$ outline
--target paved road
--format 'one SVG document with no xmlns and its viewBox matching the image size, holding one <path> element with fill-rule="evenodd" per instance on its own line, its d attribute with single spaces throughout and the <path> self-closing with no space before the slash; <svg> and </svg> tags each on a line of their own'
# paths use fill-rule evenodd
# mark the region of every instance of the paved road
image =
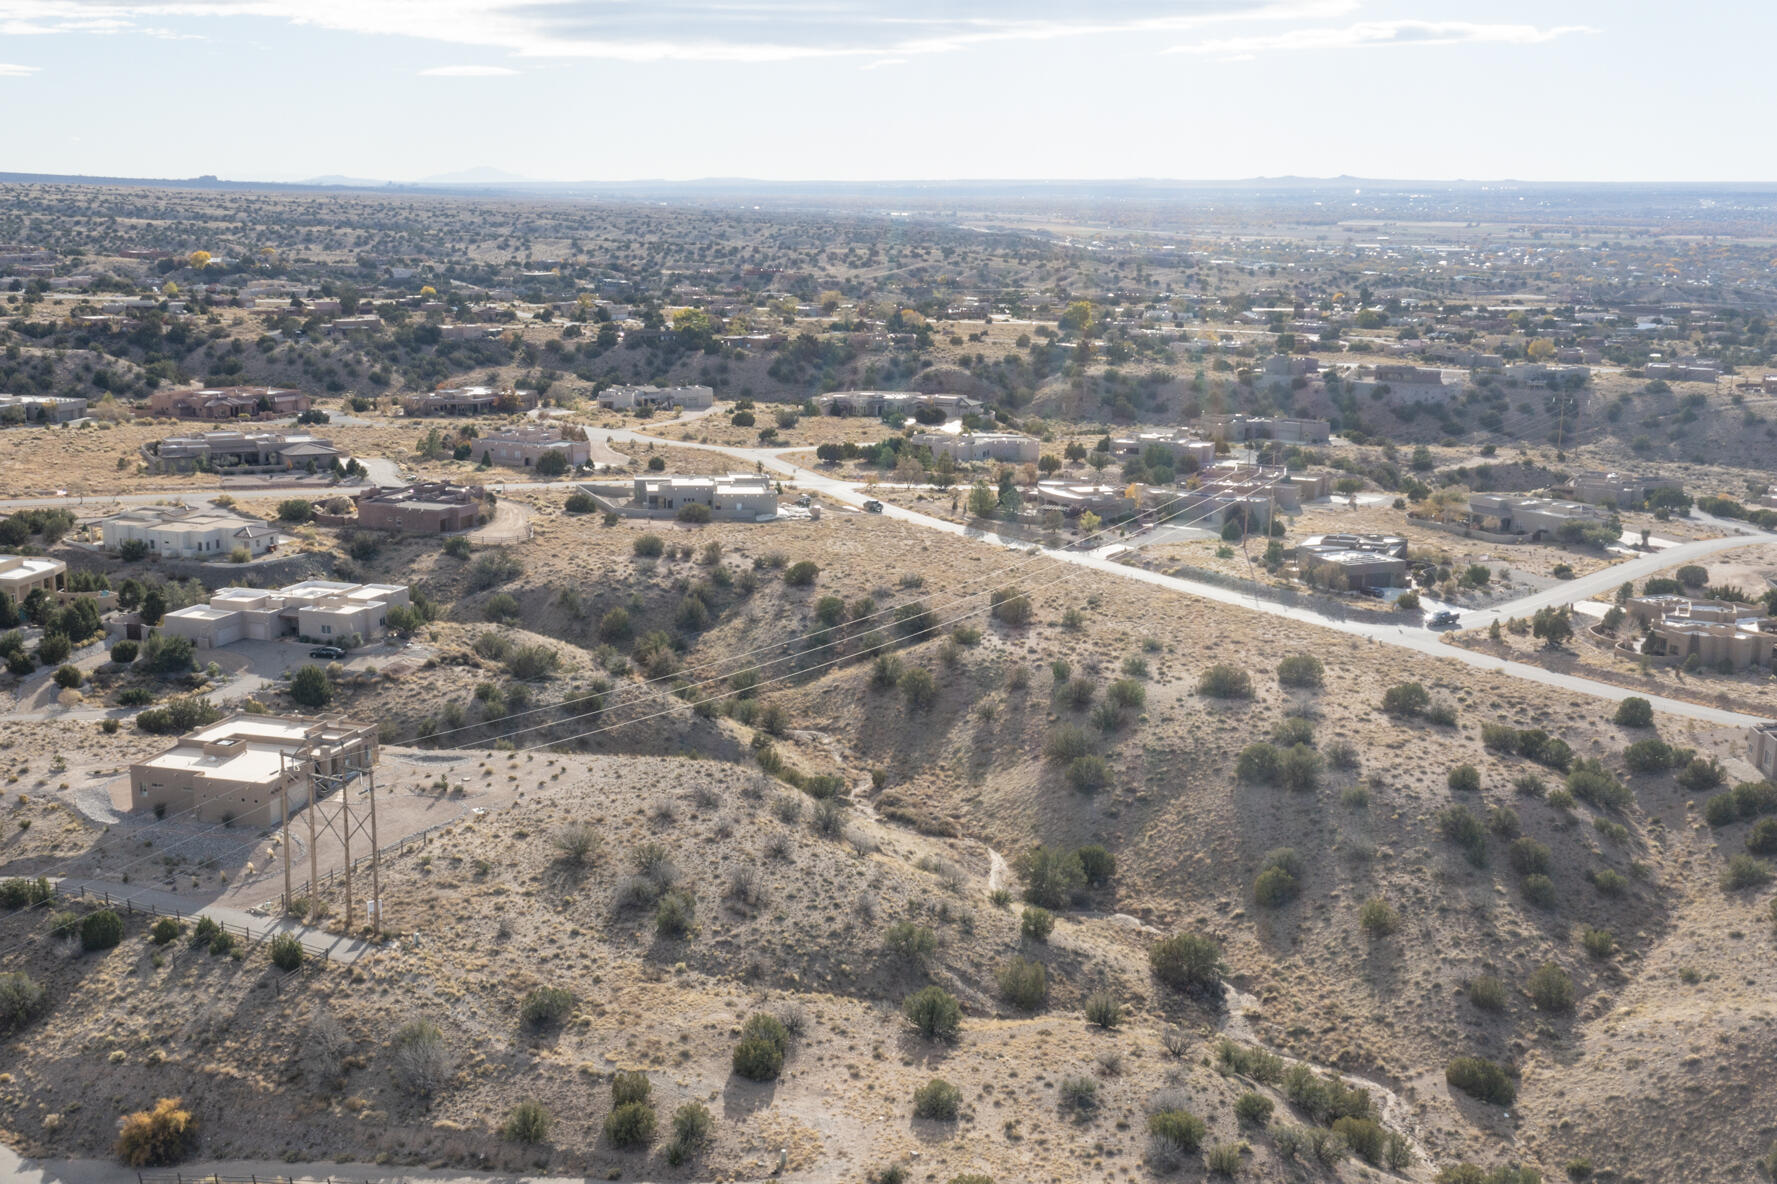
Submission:
<svg viewBox="0 0 1777 1184">
<path fill-rule="evenodd" d="M 1193 596 L 1362 637 L 1372 641 L 1615 702 L 1642 692 L 1486 655 L 1441 642 L 1440 635 L 1420 627 L 1331 619 L 1309 610 L 1113 562 L 1104 556 L 1046 549 L 1042 552 L 1059 563 L 1075 564 Z M 1726 532 L 1723 537 L 1696 541 L 1637 558 L 1522 598 L 1465 614 L 1467 625 L 1530 615 L 1544 605 L 1569 603 L 1611 590 L 1627 580 L 1714 553 L 1754 543 L 1777 543 L 1777 534 L 1749 529 L 1744 523 L 1707 518 L 1707 522 Z M 794 463 L 786 455 L 806 451 L 806 447 L 750 448 L 668 439 L 632 429 L 592 429 L 610 441 L 696 449 L 729 455 L 743 466 L 788 478 L 805 490 L 819 493 L 843 504 L 860 508 L 870 495 L 856 484 Z M 884 516 L 973 540 L 1030 551 L 1033 544 L 885 503 Z M 1758 722 L 1756 717 L 1681 700 L 1645 695 L 1659 711 L 1713 724 L 1743 726 Z M 498 490 L 564 487 L 566 482 L 521 481 L 496 484 Z M 0 505 L 57 505 L 76 499 L 37 499 Z M 659 426 L 672 426 L 711 414 L 705 410 Z M 158 500 L 162 495 L 142 495 L 110 500 Z"/>
<path fill-rule="evenodd" d="M 12 1184 L 138 1184 L 139 1178 L 172 1180 L 176 1175 L 191 1184 L 203 1184 L 214 1175 L 229 1181 L 259 1180 L 260 1184 L 281 1184 L 293 1180 L 298 1184 L 517 1184 L 586 1184 L 586 1176 L 565 1177 L 507 1173 L 467 1173 L 450 1169 L 436 1170 L 326 1161 L 306 1164 L 259 1160 L 209 1161 L 183 1164 L 176 1168 L 144 1170 L 139 1177 L 136 1169 L 123 1167 L 113 1161 L 89 1159 L 32 1160 L 0 1145 L 0 1180 Z M 811 1176 L 796 1173 L 772 1178 L 788 1184 L 811 1180 Z M 636 1184 L 649 1184 L 649 1177 L 636 1177 Z M 199 1114 L 200 1122 L 208 1117 L 215 1126 L 215 1117 Z"/>
<path fill-rule="evenodd" d="M 1043 549 L 1048 558 L 1225 604 L 1365 638 L 1370 641 L 1465 664 L 1496 673 L 1610 701 L 1638 694 L 1648 699 L 1658 711 L 1715 725 L 1747 726 L 1760 720 L 1756 717 L 1701 704 L 1659 696 L 1496 657 L 1442 642 L 1440 634 L 1421 627 L 1329 618 L 1309 609 L 1262 599 L 1237 591 L 1182 579 L 1118 563 L 1102 555 Z M 1624 581 L 1717 552 L 1751 544 L 1777 542 L 1777 534 L 1748 530 L 1744 524 L 1721 524 L 1740 532 L 1723 538 L 1696 541 L 1622 563 L 1582 578 L 1468 615 L 1486 620 L 1533 615 L 1543 604 L 1564 604 L 1614 589 Z M 621 433 L 629 440 L 698 448 L 726 453 L 746 463 L 794 479 L 799 487 L 818 492 L 847 505 L 860 506 L 870 495 L 855 484 L 791 463 L 781 455 L 792 450 L 739 448 L 654 439 L 638 432 Z M 885 503 L 884 516 L 930 529 L 1027 552 L 1034 548 L 1030 543 Z"/>
<path fill-rule="evenodd" d="M 332 961 L 351 963 L 380 947 L 367 942 L 338 935 L 304 925 L 289 918 L 256 916 L 243 910 L 215 904 L 195 906 L 192 901 L 175 894 L 133 885 L 97 880 L 52 877 L 51 881 L 67 893 L 83 888 L 87 898 L 108 898 L 114 908 L 127 901 L 144 910 L 150 909 L 187 916 L 202 915 L 236 929 L 245 929 L 253 941 L 261 941 L 281 932 L 296 935 L 309 955 L 326 957 Z"/>
</svg>

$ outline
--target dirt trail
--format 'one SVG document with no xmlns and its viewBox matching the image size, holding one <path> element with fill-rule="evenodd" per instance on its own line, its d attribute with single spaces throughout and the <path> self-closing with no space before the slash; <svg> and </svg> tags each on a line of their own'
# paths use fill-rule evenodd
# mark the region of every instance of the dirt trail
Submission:
<svg viewBox="0 0 1777 1184">
<path fill-rule="evenodd" d="M 1367 1090 L 1378 1102 L 1378 1117 L 1384 1126 L 1406 1138 L 1415 1156 L 1415 1166 L 1405 1174 L 1412 1178 L 1430 1178 L 1437 1165 L 1427 1150 L 1418 1121 L 1410 1104 L 1393 1090 L 1367 1077 L 1330 1068 L 1276 1049 L 1260 1038 L 1246 1017 L 1249 1010 L 1259 1010 L 1260 1004 L 1256 997 L 1224 982 L 1224 1007 L 1215 1029 L 1222 1037 L 1262 1049 L 1278 1057 L 1287 1065 L 1300 1064 L 1316 1071 L 1337 1077 L 1349 1085 Z"/>
</svg>

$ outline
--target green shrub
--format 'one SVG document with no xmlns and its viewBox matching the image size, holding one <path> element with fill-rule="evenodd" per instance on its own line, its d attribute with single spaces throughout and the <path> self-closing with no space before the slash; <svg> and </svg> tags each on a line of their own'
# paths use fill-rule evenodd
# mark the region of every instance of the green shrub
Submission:
<svg viewBox="0 0 1777 1184">
<path fill-rule="evenodd" d="M 304 951 L 300 941 L 294 934 L 280 933 L 272 938 L 268 947 L 271 961 L 278 969 L 288 972 L 298 969 L 303 962 Z"/>
<path fill-rule="evenodd" d="M 1261 907 L 1277 908 L 1292 902 L 1299 893 L 1299 886 L 1295 877 L 1285 868 L 1273 866 L 1264 869 L 1255 880 L 1254 887 L 1255 900 Z"/>
<path fill-rule="evenodd" d="M 1676 776 L 1677 784 L 1688 793 L 1699 794 L 1718 788 L 1725 780 L 1725 773 L 1719 762 L 1713 758 L 1705 759 L 1697 756 L 1685 763 Z"/>
<path fill-rule="evenodd" d="M 47 991 L 25 972 L 0 972 L 0 1034 L 10 1034 L 28 1023 L 44 1010 L 48 1000 Z"/>
<path fill-rule="evenodd" d="M 657 535 L 650 533 L 646 533 L 633 540 L 632 545 L 633 554 L 639 558 L 657 559 L 664 553 L 665 546 L 664 541 Z"/>
<path fill-rule="evenodd" d="M 1223 1071 L 1246 1077 L 1264 1084 L 1276 1084 L 1282 1080 L 1286 1068 L 1281 1057 L 1262 1048 L 1242 1046 L 1224 1038 L 1218 1044 L 1218 1065 Z"/>
<path fill-rule="evenodd" d="M 1581 944 L 1588 954 L 1597 959 L 1606 959 L 1614 953 L 1615 943 L 1613 934 L 1608 930 L 1588 926 L 1583 928 L 1581 936 Z"/>
<path fill-rule="evenodd" d="M 1372 937 L 1385 937 L 1398 930 L 1400 923 L 1399 914 L 1387 900 L 1379 896 L 1374 896 L 1365 901 L 1359 911 L 1359 923 L 1366 933 Z"/>
<path fill-rule="evenodd" d="M 694 893 L 684 889 L 672 889 L 663 894 L 656 907 L 655 926 L 657 934 L 665 938 L 680 939 L 689 934 L 694 923 L 696 903 Z"/>
<path fill-rule="evenodd" d="M 1163 1140 L 1180 1151 L 1188 1153 L 1198 1149 L 1207 1133 L 1207 1125 L 1200 1118 L 1183 1109 L 1165 1109 L 1149 1116 L 1147 1129 L 1150 1136 Z"/>
<path fill-rule="evenodd" d="M 1526 988 L 1534 1003 L 1544 1012 L 1559 1013 L 1571 1010 L 1574 1002 L 1574 989 L 1571 978 L 1560 966 L 1548 961 L 1531 974 L 1526 983 Z"/>
<path fill-rule="evenodd" d="M 1200 677 L 1197 688 L 1199 695 L 1222 699 L 1250 699 L 1253 694 L 1252 680 L 1247 671 L 1231 665 L 1218 664 L 1205 671 Z"/>
<path fill-rule="evenodd" d="M 1058 1099 L 1062 1107 L 1077 1114 L 1084 1114 L 1096 1108 L 1098 1104 L 1098 1095 L 1097 1084 L 1092 1078 L 1081 1076 L 1063 1077 L 1058 1084 Z"/>
<path fill-rule="evenodd" d="M 1149 951 L 1150 970 L 1165 985 L 1181 990 L 1203 992 L 1219 986 L 1222 969 L 1219 947 L 1211 938 L 1187 933 L 1158 941 Z"/>
<path fill-rule="evenodd" d="M 1387 1133 L 1381 1125 L 1372 1119 L 1348 1117 L 1341 1117 L 1334 1121 L 1331 1129 L 1344 1139 L 1351 1152 L 1373 1166 L 1381 1166 L 1387 1146 Z"/>
<path fill-rule="evenodd" d="M 930 957 L 936 950 L 936 936 L 933 930 L 910 921 L 901 921 L 890 926 L 884 933 L 884 949 L 905 961 L 918 962 Z"/>
<path fill-rule="evenodd" d="M 1430 703 L 1429 693 L 1417 681 L 1391 686 L 1385 693 L 1382 705 L 1383 709 L 1387 714 L 1404 717 L 1418 716 L 1426 710 Z"/>
<path fill-rule="evenodd" d="M 1115 874 L 1116 866 L 1114 857 L 1103 845 L 1089 844 L 1076 849 L 1075 856 L 1079 861 L 1087 884 L 1096 887 L 1106 885 Z"/>
<path fill-rule="evenodd" d="M 1319 1075 L 1305 1065 L 1294 1064 L 1285 1071 L 1282 1084 L 1283 1093 L 1295 1105 L 1301 1108 L 1320 1124 L 1330 1123 L 1341 1117 L 1375 1118 L 1373 1102 L 1367 1090 L 1348 1085 L 1339 1077 Z"/>
<path fill-rule="evenodd" d="M 139 652 L 139 643 L 129 640 L 120 640 L 111 647 L 110 654 L 111 662 L 126 665 L 135 661 Z"/>
<path fill-rule="evenodd" d="M 901 675 L 898 685 L 910 708 L 917 710 L 927 710 L 937 702 L 938 690 L 935 679 L 931 672 L 923 667 L 913 666 L 906 669 Z"/>
<path fill-rule="evenodd" d="M 1484 866 L 1486 862 L 1486 829 L 1482 820 L 1464 805 L 1453 805 L 1438 811 L 1437 820 L 1440 832 L 1446 840 L 1462 848 L 1468 861 L 1476 866 Z"/>
<path fill-rule="evenodd" d="M 16 878 L 0 880 L 0 906 L 10 910 L 47 903 L 53 898 L 53 892 L 47 879 L 41 877 L 35 880 Z"/>
<path fill-rule="evenodd" d="M 1306 653 L 1289 655 L 1280 661 L 1277 670 L 1278 680 L 1281 686 L 1299 688 L 1320 688 L 1324 681 L 1324 665 L 1318 657 Z"/>
<path fill-rule="evenodd" d="M 914 1091 L 914 1113 L 917 1118 L 944 1121 L 953 1121 L 957 1118 L 961 1101 L 960 1091 L 953 1085 L 941 1078 L 934 1078 Z"/>
<path fill-rule="evenodd" d="M 526 994 L 520 1005 L 520 1021 L 530 1028 L 539 1029 L 563 1022 L 572 1011 L 575 1001 L 574 994 L 566 988 L 552 987 L 539 987 Z"/>
<path fill-rule="evenodd" d="M 1306 792 L 1316 789 L 1323 762 L 1318 752 L 1305 744 L 1297 743 L 1282 751 L 1277 780 L 1284 788 L 1298 792 Z"/>
<path fill-rule="evenodd" d="M 183 931 L 183 926 L 179 920 L 171 917 L 162 917 L 157 920 L 150 930 L 151 941 L 158 945 L 165 945 L 177 939 Z"/>
<path fill-rule="evenodd" d="M 292 700 L 302 706 L 316 709 L 325 707 L 332 699 L 333 689 L 324 667 L 310 664 L 298 668 L 291 676 L 289 691 Z"/>
<path fill-rule="evenodd" d="M 1482 1010 L 1495 1012 L 1503 1010 L 1507 1001 L 1506 988 L 1501 980 L 1491 975 L 1480 975 L 1468 982 L 1466 992 L 1471 1003 Z"/>
<path fill-rule="evenodd" d="M 113 948 L 120 943 L 124 935 L 124 924 L 122 918 L 111 909 L 101 909 L 83 917 L 79 929 L 81 943 L 84 950 L 91 951 Z"/>
<path fill-rule="evenodd" d="M 1482 789 L 1481 775 L 1473 765 L 1464 764 L 1452 768 L 1447 775 L 1447 785 L 1453 792 L 1478 792 Z"/>
<path fill-rule="evenodd" d="M 1083 1011 L 1088 1022 L 1097 1027 L 1107 1030 L 1113 1030 L 1120 1026 L 1124 1018 L 1124 1010 L 1122 1002 L 1115 994 L 1102 990 L 1090 994 L 1084 1002 Z"/>
<path fill-rule="evenodd" d="M 1521 887 L 1526 900 L 1532 904 L 1545 909 L 1554 907 L 1558 901 L 1558 895 L 1552 879 L 1545 874 L 1535 873 L 1524 877 Z"/>
<path fill-rule="evenodd" d="M 811 586 L 815 581 L 819 573 L 819 567 L 811 561 L 804 560 L 794 563 L 786 569 L 783 577 L 785 584 L 794 587 L 804 587 Z"/>
<path fill-rule="evenodd" d="M 1635 728 L 1645 728 L 1653 726 L 1653 709 L 1650 701 L 1641 697 L 1629 696 L 1619 702 L 1612 721 L 1619 726 Z"/>
<path fill-rule="evenodd" d="M 634 1103 L 649 1103 L 651 1096 L 651 1080 L 645 1072 L 637 1071 L 619 1071 L 612 1077 L 611 1088 L 613 1107 Z"/>
<path fill-rule="evenodd" d="M 1508 859 L 1514 871 L 1522 875 L 1539 874 L 1547 874 L 1552 857 L 1549 847 L 1534 839 L 1526 836 L 1513 840 L 1508 849 Z"/>
<path fill-rule="evenodd" d="M 1501 1106 L 1511 1105 L 1516 1099 L 1516 1084 L 1505 1068 L 1481 1057 L 1459 1056 L 1449 1062 L 1446 1069 L 1446 1080 L 1449 1085 L 1480 1100 Z"/>
<path fill-rule="evenodd" d="M 1674 764 L 1675 752 L 1670 745 L 1656 736 L 1632 742 L 1623 753 L 1624 763 L 1631 772 L 1653 772 L 1666 770 Z"/>
<path fill-rule="evenodd" d="M 1721 885 L 1725 891 L 1736 891 L 1751 887 L 1761 886 L 1771 881 L 1772 873 L 1769 864 L 1745 854 L 1736 854 L 1730 858 L 1721 875 Z"/>
<path fill-rule="evenodd" d="M 1232 1177 L 1238 1173 L 1242 1165 L 1243 1158 L 1251 1149 L 1243 1142 L 1237 1141 L 1230 1143 L 1219 1143 L 1212 1146 L 1205 1152 L 1204 1161 L 1206 1168 L 1211 1174 Z"/>
<path fill-rule="evenodd" d="M 1777 853 L 1777 817 L 1764 817 L 1755 822 L 1746 836 L 1745 843 L 1748 850 L 1756 854 L 1770 854 Z"/>
<path fill-rule="evenodd" d="M 1047 942 L 1054 925 L 1054 916 L 1049 910 L 1034 906 L 1027 906 L 1022 912 L 1020 925 L 1022 937 L 1041 943 Z"/>
<path fill-rule="evenodd" d="M 1240 753 L 1236 761 L 1235 772 L 1237 779 L 1244 782 L 1259 784 L 1276 784 L 1280 778 L 1283 761 L 1282 754 L 1274 745 L 1264 742 L 1256 742 L 1245 747 Z"/>
<path fill-rule="evenodd" d="M 776 1017 L 766 1013 L 754 1013 L 744 1024 L 732 1057 L 732 1067 L 735 1074 L 750 1080 L 761 1082 L 775 1080 L 780 1073 L 789 1048 L 790 1034 L 786 1026 Z"/>
<path fill-rule="evenodd" d="M 707 1143 L 713 1124 L 713 1118 L 708 1108 L 701 1103 L 693 1101 L 680 1105 L 674 1112 L 671 1121 L 674 1145 L 684 1151 L 694 1151 Z"/>
<path fill-rule="evenodd" d="M 997 979 L 1000 995 L 1011 1006 L 1027 1011 L 1036 1010 L 1046 1002 L 1048 990 L 1046 967 L 1040 962 L 1016 956 L 998 970 Z"/>
<path fill-rule="evenodd" d="M 1242 1122 L 1261 1127 L 1268 1125 L 1274 1110 L 1274 1104 L 1270 1098 L 1262 1094 L 1250 1091 L 1242 1094 L 1237 1099 L 1234 1107 L 1237 1118 Z"/>
<path fill-rule="evenodd" d="M 1066 906 L 1075 894 L 1083 890 L 1085 883 L 1084 871 L 1077 853 L 1060 851 L 1041 845 L 1022 853 L 1016 860 L 1015 869 L 1025 884 L 1024 898 L 1028 903 L 1048 909 L 1058 909 Z"/>
<path fill-rule="evenodd" d="M 501 1137 L 507 1141 L 528 1144 L 538 1144 L 546 1141 L 552 1122 L 549 1112 L 539 1101 L 527 1100 L 519 1103 L 513 1108 L 501 1129 Z"/>
<path fill-rule="evenodd" d="M 949 1042 L 955 1038 L 960 1027 L 960 1007 L 955 997 L 936 985 L 925 987 L 906 998 L 902 1005 L 902 1013 L 926 1039 Z"/>
<path fill-rule="evenodd" d="M 1108 785 L 1112 778 L 1110 765 L 1103 757 L 1095 755 L 1084 755 L 1076 758 L 1067 765 L 1066 778 L 1071 788 L 1081 793 L 1094 793 Z"/>
<path fill-rule="evenodd" d="M 629 1149 L 646 1146 L 654 1141 L 656 1130 L 656 1116 L 652 1107 L 642 1102 L 631 1102 L 615 1106 L 606 1118 L 603 1128 L 605 1138 L 617 1149 Z"/>
</svg>

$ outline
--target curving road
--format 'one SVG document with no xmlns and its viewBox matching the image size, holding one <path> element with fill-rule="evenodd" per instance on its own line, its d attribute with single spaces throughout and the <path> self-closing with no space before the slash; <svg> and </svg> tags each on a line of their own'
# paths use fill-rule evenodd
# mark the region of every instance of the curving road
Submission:
<svg viewBox="0 0 1777 1184">
<path fill-rule="evenodd" d="M 1747 726 L 1762 721 L 1756 716 L 1660 696 L 1500 658 L 1443 643 L 1439 634 L 1417 626 L 1331 619 L 1311 610 L 1117 563 L 1101 554 L 1051 549 L 885 503 L 883 516 L 928 529 L 1025 552 L 1038 551 L 1057 562 L 1085 567 L 1187 595 L 1331 630 L 1523 680 L 1615 702 L 1633 694 L 1649 699 L 1657 711 L 1714 725 Z M 1466 627 L 1532 615 L 1542 607 L 1571 603 L 1613 590 L 1624 582 L 1716 553 L 1755 543 L 1777 543 L 1777 534 L 1751 529 L 1740 523 L 1710 519 L 1710 524 L 1729 532 L 1720 537 L 1689 542 L 1635 558 L 1515 600 L 1464 613 Z M 591 429 L 588 434 L 614 444 L 646 444 L 714 452 L 731 457 L 746 469 L 766 471 L 794 481 L 799 487 L 858 509 L 871 495 L 859 485 L 795 463 L 788 456 L 812 451 L 809 447 L 752 448 L 670 439 L 631 429 Z M 0 507 L 58 505 L 81 502 L 162 500 L 166 494 L 99 498 L 50 498 L 0 502 Z M 570 486 L 571 480 L 555 481 L 519 481 L 489 484 L 496 491 Z M 684 423 L 711 414 L 704 410 L 660 426 Z"/>
</svg>

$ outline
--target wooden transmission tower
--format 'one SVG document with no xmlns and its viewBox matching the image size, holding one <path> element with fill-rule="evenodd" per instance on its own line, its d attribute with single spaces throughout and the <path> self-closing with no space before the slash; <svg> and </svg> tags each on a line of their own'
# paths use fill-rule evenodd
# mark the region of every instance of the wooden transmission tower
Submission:
<svg viewBox="0 0 1777 1184">
<path fill-rule="evenodd" d="M 321 772 L 311 753 L 305 748 L 293 754 L 294 765 L 285 764 L 281 753 L 282 836 L 284 871 L 283 911 L 288 914 L 292 900 L 289 796 L 291 783 L 306 787 L 309 872 L 308 891 L 312 897 L 320 893 L 318 866 L 317 834 L 331 834 L 340 841 L 343 849 L 344 930 L 349 936 L 353 920 L 353 869 L 352 844 L 354 837 L 368 841 L 371 879 L 371 894 L 368 910 L 374 935 L 380 939 L 381 902 L 374 768 L 331 774 Z"/>
</svg>

